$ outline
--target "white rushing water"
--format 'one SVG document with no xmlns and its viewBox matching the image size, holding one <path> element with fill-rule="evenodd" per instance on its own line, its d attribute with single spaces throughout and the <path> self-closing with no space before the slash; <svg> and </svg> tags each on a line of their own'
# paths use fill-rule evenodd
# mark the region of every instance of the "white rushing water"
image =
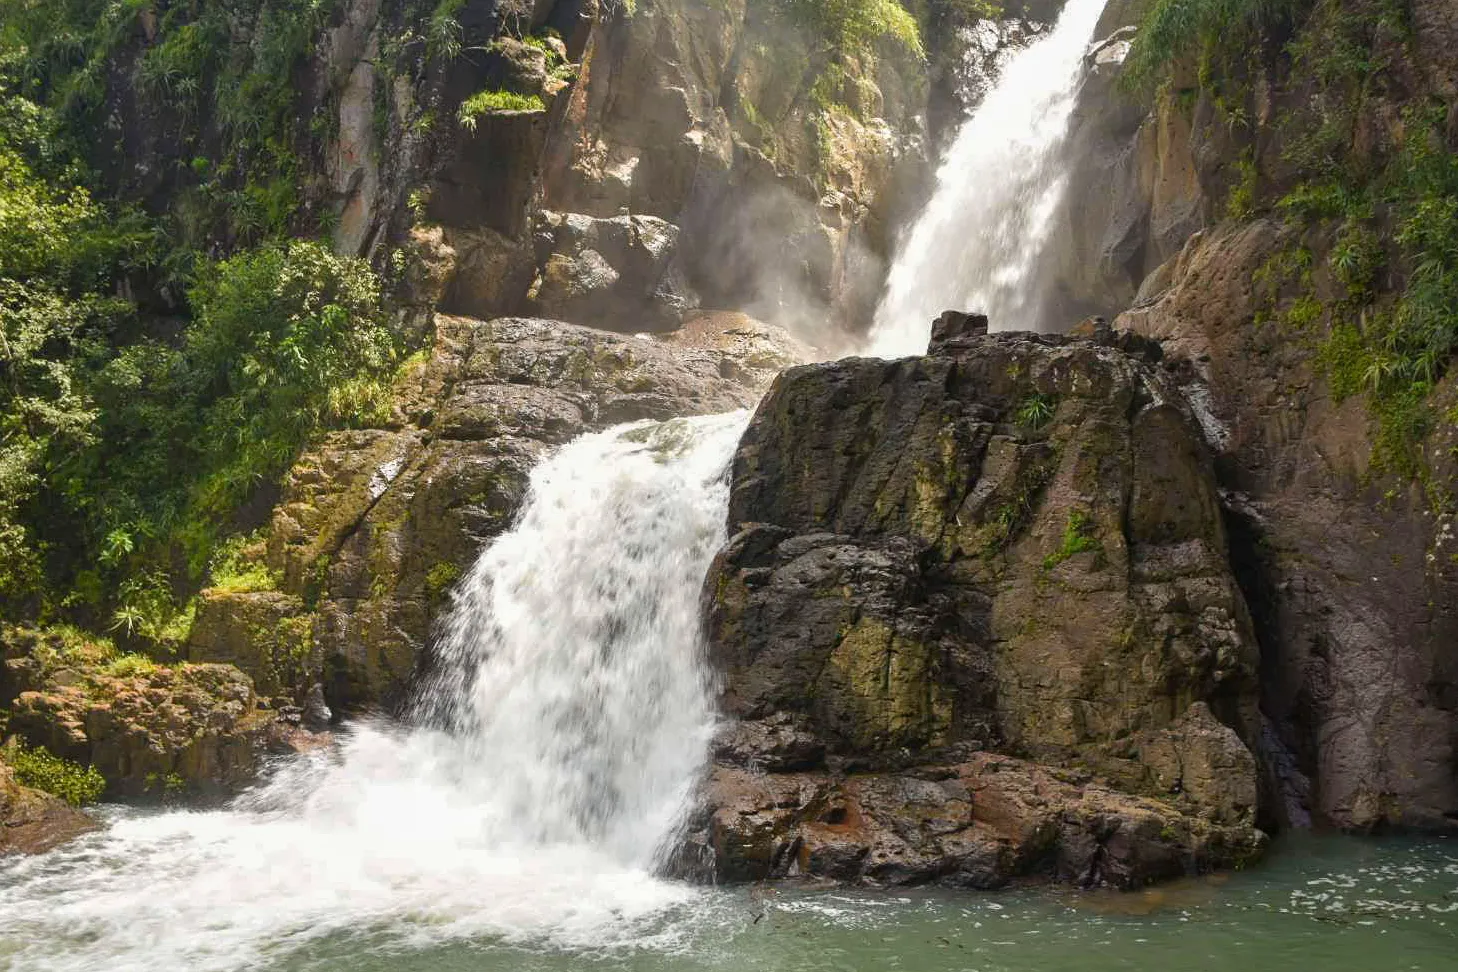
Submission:
<svg viewBox="0 0 1458 972">
<path fill-rule="evenodd" d="M 1082 75 L 1084 55 L 1106 0 L 1069 0 L 1054 28 L 1014 56 L 976 111 L 963 123 L 938 172 L 934 194 L 905 239 L 892 266 L 866 347 L 869 354 L 890 358 L 925 353 L 932 320 L 946 309 L 985 312 L 994 330 L 1038 328 L 1037 257 L 1057 228 L 1054 219 L 1067 182 L 1061 153 Z"/>
<path fill-rule="evenodd" d="M 335 752 L 294 760 L 266 785 L 222 811 L 120 816 L 108 829 L 44 856 L 0 864 L 0 968 L 89 972 L 237 970 L 268 965 L 298 948 L 340 936 L 412 946 L 465 938 L 598 950 L 624 944 L 673 945 L 670 914 L 703 892 L 653 877 L 655 861 L 680 825 L 711 734 L 714 719 L 698 635 L 698 596 L 708 562 L 722 541 L 727 465 L 748 415 L 740 414 L 634 425 L 580 438 L 537 467 L 519 524 L 489 547 L 459 586 L 441 652 L 443 664 L 416 706 L 426 727 L 355 726 Z"/>
</svg>

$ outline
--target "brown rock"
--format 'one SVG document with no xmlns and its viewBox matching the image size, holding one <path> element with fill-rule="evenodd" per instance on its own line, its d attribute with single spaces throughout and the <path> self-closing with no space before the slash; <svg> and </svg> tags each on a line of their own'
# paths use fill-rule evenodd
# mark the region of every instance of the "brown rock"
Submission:
<svg viewBox="0 0 1458 972">
<path fill-rule="evenodd" d="M 10 767 L 0 762 L 0 855 L 42 853 L 96 828 L 97 824 L 89 815 L 71 806 L 58 797 L 18 784 Z"/>
</svg>

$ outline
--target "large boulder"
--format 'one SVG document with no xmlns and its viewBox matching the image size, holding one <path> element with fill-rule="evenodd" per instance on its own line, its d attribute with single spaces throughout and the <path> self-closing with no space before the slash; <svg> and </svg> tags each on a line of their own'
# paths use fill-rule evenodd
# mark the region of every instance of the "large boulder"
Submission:
<svg viewBox="0 0 1458 972">
<path fill-rule="evenodd" d="M 674 262 L 679 228 L 657 217 L 623 215 L 602 220 L 578 214 L 540 213 L 535 224 L 538 276 L 529 297 L 530 308 L 538 315 L 624 332 L 661 332 L 676 330 L 696 299 Z"/>
<path fill-rule="evenodd" d="M 729 513 L 731 539 L 712 565 L 703 595 L 711 656 L 723 677 L 723 707 L 738 722 L 718 748 L 715 781 L 732 780 L 741 768 L 796 774 L 837 792 L 852 788 L 867 820 L 905 819 L 893 806 L 908 779 L 966 778 L 973 752 L 1016 755 L 1018 775 L 1078 771 L 1080 782 L 1051 804 L 1065 822 L 1108 817 L 1076 811 L 1093 791 L 1128 800 L 1115 815 L 1153 813 L 1165 823 L 1129 825 L 1139 832 L 1174 833 L 1152 863 L 1106 879 L 1124 885 L 1189 866 L 1231 863 L 1256 844 L 1257 646 L 1244 600 L 1232 574 L 1211 460 L 1194 417 L 1165 373 L 1143 358 L 1091 341 L 1003 334 L 949 340 L 932 356 L 891 362 L 856 359 L 786 371 L 762 403 L 735 456 Z M 902 849 L 886 849 L 877 871 L 826 865 L 833 877 L 959 873 L 955 852 L 914 836 L 934 831 L 897 825 Z M 974 883 L 985 884 L 1045 866 L 1038 855 L 998 853 Z M 1080 836 L 1064 832 L 1059 841 L 1106 843 L 1122 826 L 1089 825 Z M 796 809 L 784 840 L 814 843 L 812 820 Z M 820 873 L 814 853 L 801 866 Z"/>
</svg>

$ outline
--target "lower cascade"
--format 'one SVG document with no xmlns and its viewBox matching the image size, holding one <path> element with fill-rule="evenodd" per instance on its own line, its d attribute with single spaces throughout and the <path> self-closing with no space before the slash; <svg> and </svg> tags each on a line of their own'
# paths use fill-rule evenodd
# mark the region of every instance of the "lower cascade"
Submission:
<svg viewBox="0 0 1458 972">
<path fill-rule="evenodd" d="M 0 966 L 30 970 L 233 969 L 257 966 L 332 936 L 366 934 L 412 943 L 484 936 L 511 942 L 598 948 L 670 936 L 658 918 L 698 892 L 654 878 L 654 864 L 682 821 L 713 730 L 714 715 L 698 637 L 697 596 L 709 561 L 722 541 L 728 460 L 749 416 L 744 414 L 632 424 L 581 437 L 538 466 L 519 523 L 485 550 L 459 586 L 440 640 L 436 670 L 424 680 L 415 705 L 416 729 L 365 723 L 352 728 L 336 752 L 298 759 L 224 811 L 118 816 L 105 831 L 44 857 L 7 860 L 0 880 Z"/>
</svg>

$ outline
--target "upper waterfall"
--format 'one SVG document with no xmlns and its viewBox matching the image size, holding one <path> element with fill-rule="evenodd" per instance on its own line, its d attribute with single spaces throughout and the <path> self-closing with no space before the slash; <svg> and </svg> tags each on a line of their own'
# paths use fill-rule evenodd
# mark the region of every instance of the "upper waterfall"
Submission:
<svg viewBox="0 0 1458 972">
<path fill-rule="evenodd" d="M 948 308 L 986 313 L 995 329 L 1036 329 L 1039 325 L 1039 294 L 1034 277 L 1040 252 L 1056 228 L 1053 220 L 1066 185 L 1059 152 L 1067 133 L 1082 74 L 1084 54 L 1106 0 L 1069 0 L 1054 28 L 1013 57 L 985 99 L 961 127 L 938 172 L 934 193 L 902 244 L 888 276 L 867 343 L 868 354 L 889 357 L 924 353 L 932 319 Z"/>
<path fill-rule="evenodd" d="M 364 724 L 347 731 L 338 750 L 297 759 L 226 811 L 120 815 L 109 828 L 42 857 L 7 860 L 0 871 L 0 966 L 54 972 L 187 970 L 221 972 L 264 966 L 333 937 L 362 936 L 370 946 L 474 938 L 594 949 L 664 937 L 663 915 L 698 892 L 654 878 L 656 856 L 672 839 L 702 767 L 715 717 L 701 652 L 697 608 L 706 567 L 723 539 L 729 460 L 748 417 L 744 414 L 640 423 L 580 437 L 537 466 L 518 524 L 486 549 L 460 585 L 442 639 L 440 664 L 419 692 L 413 729 Z"/>
</svg>

